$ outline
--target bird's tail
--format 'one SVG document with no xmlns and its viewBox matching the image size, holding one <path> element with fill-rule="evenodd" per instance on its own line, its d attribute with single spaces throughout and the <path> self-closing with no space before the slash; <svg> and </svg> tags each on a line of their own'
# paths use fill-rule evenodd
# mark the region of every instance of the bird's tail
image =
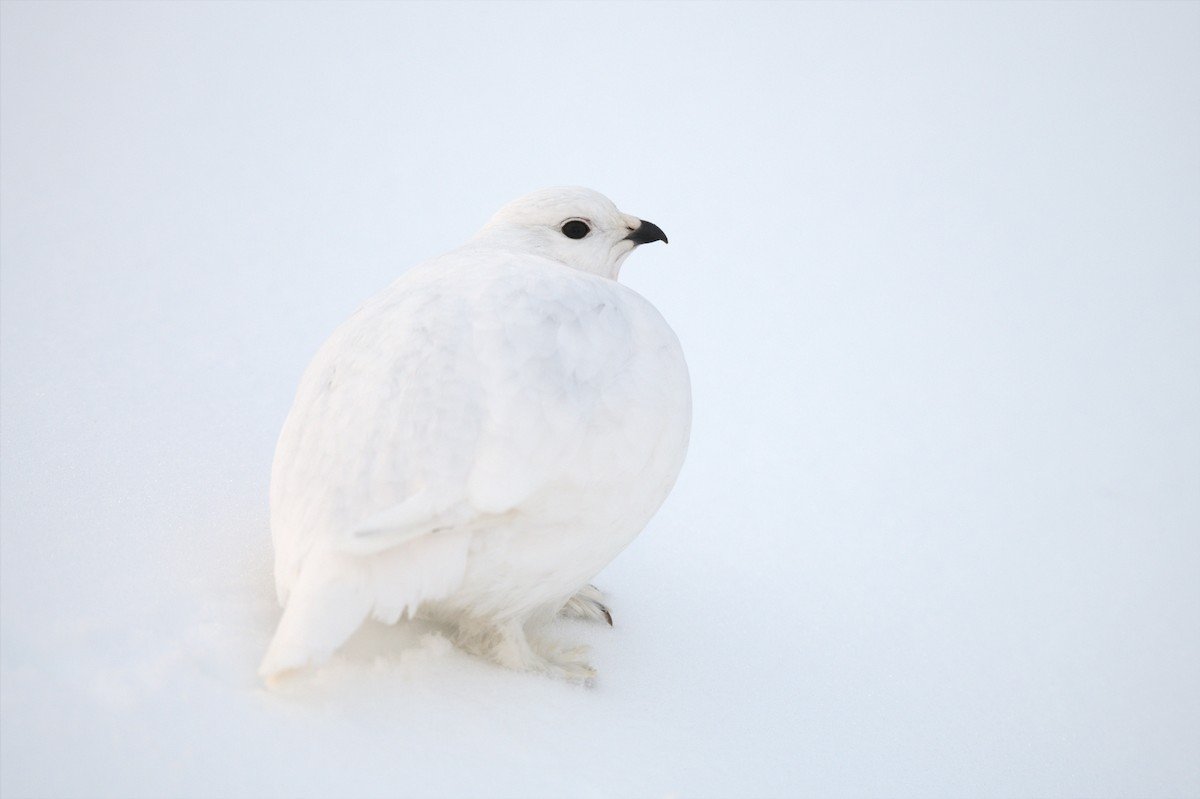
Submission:
<svg viewBox="0 0 1200 799">
<path fill-rule="evenodd" d="M 352 635 L 370 613 L 373 605 L 368 566 L 355 556 L 324 552 L 311 553 L 290 592 L 284 612 L 259 669 L 259 673 L 270 686 L 285 673 L 323 662 Z"/>
<path fill-rule="evenodd" d="M 288 672 L 320 664 L 331 656 L 358 628 L 369 615 L 391 625 L 407 612 L 411 617 L 421 603 L 442 598 L 457 588 L 463 580 L 471 534 L 467 531 L 447 531 L 420 537 L 385 551 L 365 556 L 328 550 L 310 552 L 289 593 L 285 610 L 258 671 L 269 686 Z"/>
</svg>

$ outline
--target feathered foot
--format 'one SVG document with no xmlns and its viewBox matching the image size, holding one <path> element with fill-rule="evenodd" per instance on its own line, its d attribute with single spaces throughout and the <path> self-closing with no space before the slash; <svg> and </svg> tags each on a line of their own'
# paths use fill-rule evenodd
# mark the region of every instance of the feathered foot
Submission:
<svg viewBox="0 0 1200 799">
<path fill-rule="evenodd" d="M 610 627 L 614 624 L 610 611 L 602 601 L 602 593 L 594 585 L 587 585 L 566 602 L 559 614 L 568 617 L 597 621 L 605 621 Z"/>
<path fill-rule="evenodd" d="M 511 670 L 538 672 L 554 678 L 587 683 L 596 676 L 596 671 L 586 662 L 587 646 L 566 646 L 550 641 L 529 641 L 522 622 L 512 620 L 496 625 L 475 624 L 459 625 L 454 641 L 466 651 L 489 659 Z"/>
</svg>

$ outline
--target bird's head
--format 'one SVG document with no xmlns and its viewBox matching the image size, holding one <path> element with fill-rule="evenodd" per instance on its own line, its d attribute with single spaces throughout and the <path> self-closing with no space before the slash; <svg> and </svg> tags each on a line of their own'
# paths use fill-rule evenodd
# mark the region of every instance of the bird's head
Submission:
<svg viewBox="0 0 1200 799">
<path fill-rule="evenodd" d="M 504 205 L 475 236 L 477 240 L 517 248 L 559 261 L 573 268 L 616 280 L 623 260 L 639 245 L 655 241 L 667 242 L 667 237 L 657 225 L 621 212 L 609 199 L 594 191 L 580 187 L 554 187 L 533 192 Z"/>
</svg>

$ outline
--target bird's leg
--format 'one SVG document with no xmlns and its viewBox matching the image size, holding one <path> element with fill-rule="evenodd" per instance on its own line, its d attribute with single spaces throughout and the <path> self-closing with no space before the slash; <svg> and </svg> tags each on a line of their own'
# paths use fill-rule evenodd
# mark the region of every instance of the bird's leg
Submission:
<svg viewBox="0 0 1200 799">
<path fill-rule="evenodd" d="M 507 668 L 519 671 L 535 671 L 555 678 L 581 682 L 590 681 L 597 672 L 584 660 L 589 648 L 585 646 L 565 647 L 555 642 L 530 640 L 520 619 L 510 619 L 499 623 L 459 622 L 456 643 L 466 651 L 489 659 Z"/>
<path fill-rule="evenodd" d="M 590 684 L 598 672 L 585 660 L 590 649 L 587 645 L 567 646 L 557 642 L 541 640 L 533 640 L 532 647 L 542 659 L 542 665 L 537 669 L 551 676 L 570 681 Z"/>
<path fill-rule="evenodd" d="M 589 620 L 606 622 L 609 626 L 613 625 L 612 616 L 607 606 L 603 604 L 601 591 L 592 585 L 587 585 L 574 595 L 560 610 L 559 614 L 564 616 Z"/>
</svg>

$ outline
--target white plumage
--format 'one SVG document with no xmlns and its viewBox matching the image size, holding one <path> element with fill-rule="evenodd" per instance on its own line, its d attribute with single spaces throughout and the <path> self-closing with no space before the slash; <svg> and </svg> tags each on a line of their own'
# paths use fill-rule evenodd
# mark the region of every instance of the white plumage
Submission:
<svg viewBox="0 0 1200 799">
<path fill-rule="evenodd" d="M 387 623 L 418 612 L 449 625 L 459 646 L 509 667 L 583 680 L 594 674 L 580 651 L 535 638 L 536 625 L 558 613 L 609 618 L 589 580 L 637 535 L 665 499 L 683 463 L 690 429 L 691 401 L 687 369 L 677 338 L 657 311 L 643 297 L 616 282 L 621 263 L 638 244 L 666 238 L 655 225 L 622 213 L 603 195 L 570 186 L 539 191 L 508 204 L 462 247 L 414 268 L 357 311 L 324 344 L 304 374 L 278 442 L 271 480 L 271 521 L 278 597 L 285 611 L 259 670 L 266 679 L 325 660 L 370 616 Z"/>
</svg>

